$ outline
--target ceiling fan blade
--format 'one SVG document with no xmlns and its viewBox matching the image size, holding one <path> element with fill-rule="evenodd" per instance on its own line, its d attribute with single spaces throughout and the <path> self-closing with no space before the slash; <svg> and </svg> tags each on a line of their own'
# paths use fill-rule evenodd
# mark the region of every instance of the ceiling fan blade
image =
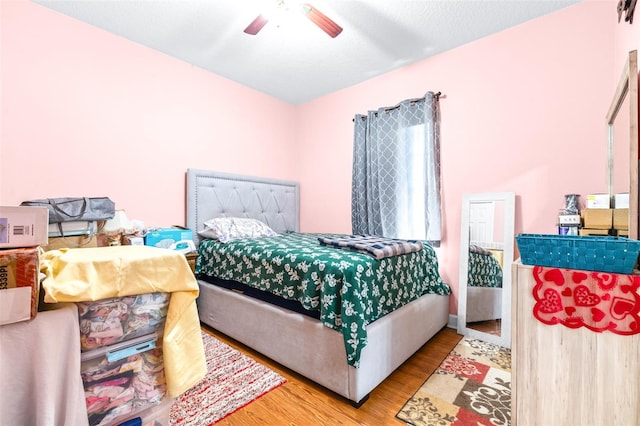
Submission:
<svg viewBox="0 0 640 426">
<path fill-rule="evenodd" d="M 315 24 L 319 27 L 330 36 L 334 38 L 341 33 L 343 29 L 334 22 L 308 3 L 304 3 L 302 6 L 302 10 L 305 15 Z"/>
<path fill-rule="evenodd" d="M 268 21 L 269 20 L 262 15 L 258 15 L 245 29 L 244 32 L 251 35 L 255 35 L 265 26 Z"/>
</svg>

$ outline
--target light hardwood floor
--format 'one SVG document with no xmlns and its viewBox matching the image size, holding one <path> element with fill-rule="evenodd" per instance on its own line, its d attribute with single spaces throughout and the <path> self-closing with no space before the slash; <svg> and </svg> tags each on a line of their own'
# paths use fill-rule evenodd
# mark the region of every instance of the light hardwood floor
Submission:
<svg viewBox="0 0 640 426">
<path fill-rule="evenodd" d="M 396 414 L 462 338 L 454 329 L 444 328 L 372 392 L 369 399 L 357 410 L 345 399 L 335 394 L 274 362 L 241 344 L 204 325 L 203 330 L 281 374 L 286 378 L 287 383 L 218 422 L 216 426 L 259 425 L 399 425 L 405 424 L 395 417 Z"/>
</svg>

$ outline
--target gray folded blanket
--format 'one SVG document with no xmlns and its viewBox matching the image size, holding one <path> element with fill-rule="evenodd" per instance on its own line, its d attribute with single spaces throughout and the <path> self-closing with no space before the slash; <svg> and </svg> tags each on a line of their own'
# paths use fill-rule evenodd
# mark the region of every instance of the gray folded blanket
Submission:
<svg viewBox="0 0 640 426">
<path fill-rule="evenodd" d="M 491 255 L 491 252 L 488 250 L 480 246 L 476 245 L 470 245 L 469 247 L 469 251 L 473 253 L 475 253 L 483 255 Z"/>
<path fill-rule="evenodd" d="M 423 246 L 422 242 L 418 240 L 406 240 L 394 239 L 376 236 L 362 235 L 346 235 L 342 236 L 330 237 L 320 236 L 318 239 L 321 245 L 336 247 L 337 248 L 350 250 L 369 255 L 378 260 L 384 258 L 418 251 L 422 250 Z"/>
</svg>

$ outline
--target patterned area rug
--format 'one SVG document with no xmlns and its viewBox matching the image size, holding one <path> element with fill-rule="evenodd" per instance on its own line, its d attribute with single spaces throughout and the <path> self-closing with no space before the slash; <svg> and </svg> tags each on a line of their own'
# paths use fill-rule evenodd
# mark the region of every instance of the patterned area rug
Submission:
<svg viewBox="0 0 640 426">
<path fill-rule="evenodd" d="M 176 399 L 170 411 L 170 425 L 191 426 L 200 426 L 211 425 L 241 408 L 286 382 L 283 377 L 266 367 L 206 333 L 202 332 L 208 372 L 205 378 L 189 390 Z"/>
<path fill-rule="evenodd" d="M 511 389 L 511 351 L 505 348 L 478 340 L 464 337 L 441 364 L 398 413 L 396 417 L 410 425 L 419 426 L 453 426 L 510 425 Z"/>
</svg>

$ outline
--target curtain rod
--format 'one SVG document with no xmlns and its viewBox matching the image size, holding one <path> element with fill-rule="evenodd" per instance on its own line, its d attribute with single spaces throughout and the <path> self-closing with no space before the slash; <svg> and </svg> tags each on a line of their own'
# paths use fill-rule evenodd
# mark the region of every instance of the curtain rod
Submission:
<svg viewBox="0 0 640 426">
<path fill-rule="evenodd" d="M 433 95 L 436 100 L 439 100 L 442 93 L 439 91 L 433 94 Z M 399 103 L 397 106 L 387 108 L 384 110 L 392 110 L 399 107 Z M 416 99 L 413 101 L 417 101 L 425 99 L 425 97 L 417 99 Z M 353 123 L 355 120 L 355 118 L 353 118 L 352 121 Z"/>
</svg>

